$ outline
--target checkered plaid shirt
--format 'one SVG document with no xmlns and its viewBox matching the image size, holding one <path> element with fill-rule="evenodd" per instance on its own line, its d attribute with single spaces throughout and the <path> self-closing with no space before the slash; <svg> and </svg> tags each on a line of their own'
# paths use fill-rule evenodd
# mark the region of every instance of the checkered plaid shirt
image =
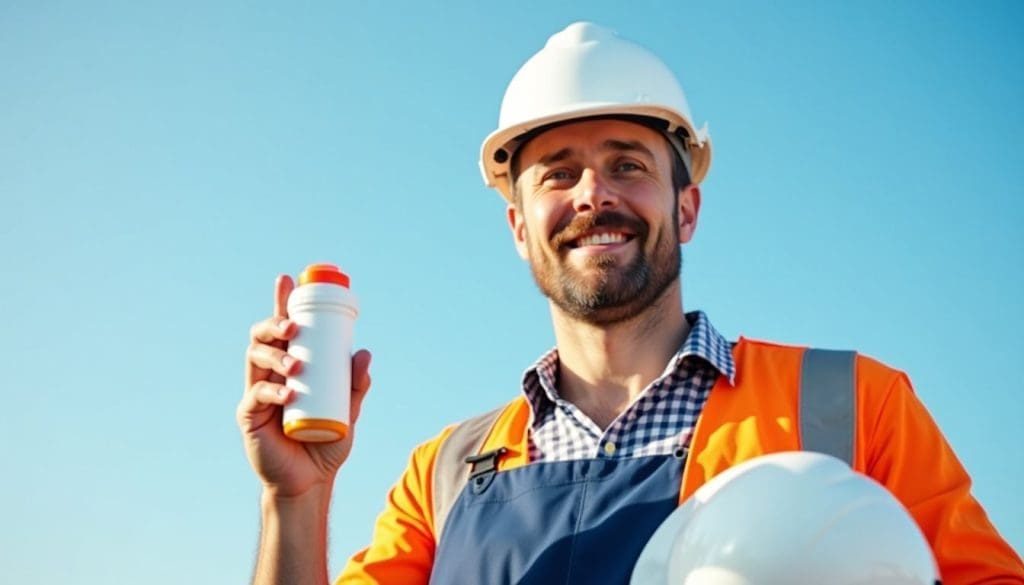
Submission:
<svg viewBox="0 0 1024 585">
<path fill-rule="evenodd" d="M 691 326 L 689 335 L 675 355 L 670 359 L 662 375 L 645 388 L 636 400 L 603 431 L 576 406 L 560 397 L 556 384 L 558 364 L 557 348 L 550 350 L 523 374 L 523 389 L 532 411 L 530 446 L 530 461 L 562 461 L 589 458 L 623 458 L 669 454 L 686 445 L 708 396 L 718 376 L 722 375 L 734 382 L 735 366 L 731 351 L 731 344 L 714 329 L 703 312 L 697 311 L 685 315 Z"/>
</svg>

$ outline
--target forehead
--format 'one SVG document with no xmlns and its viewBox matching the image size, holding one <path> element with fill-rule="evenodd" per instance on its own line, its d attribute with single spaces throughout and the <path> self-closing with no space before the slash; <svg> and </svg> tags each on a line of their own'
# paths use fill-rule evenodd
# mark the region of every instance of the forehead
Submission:
<svg viewBox="0 0 1024 585">
<path fill-rule="evenodd" d="M 567 149 L 574 152 L 598 152 L 611 141 L 625 143 L 638 143 L 657 156 L 667 156 L 667 141 L 658 131 L 637 123 L 620 120 L 605 120 L 588 120 L 563 124 L 548 130 L 534 137 L 521 148 L 518 154 L 520 167 L 524 169 L 553 153 Z"/>
</svg>

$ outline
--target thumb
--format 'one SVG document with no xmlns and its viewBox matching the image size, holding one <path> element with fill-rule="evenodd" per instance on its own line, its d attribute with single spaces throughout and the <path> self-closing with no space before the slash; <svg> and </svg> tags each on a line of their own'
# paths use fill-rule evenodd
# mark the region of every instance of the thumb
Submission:
<svg viewBox="0 0 1024 585">
<path fill-rule="evenodd" d="M 275 282 L 274 316 L 279 317 L 287 317 L 287 301 L 294 287 L 294 282 L 290 275 L 284 274 L 278 276 Z"/>
</svg>

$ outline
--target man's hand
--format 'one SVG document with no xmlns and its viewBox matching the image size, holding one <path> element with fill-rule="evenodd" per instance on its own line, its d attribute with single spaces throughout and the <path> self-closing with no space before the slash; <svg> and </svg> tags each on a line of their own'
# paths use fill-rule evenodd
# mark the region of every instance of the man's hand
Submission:
<svg viewBox="0 0 1024 585">
<path fill-rule="evenodd" d="M 287 438 L 282 429 L 282 407 L 294 398 L 294 391 L 284 386 L 286 376 L 297 373 L 303 365 L 287 354 L 287 343 L 298 333 L 298 325 L 287 317 L 287 298 L 295 286 L 290 276 L 283 275 L 276 278 L 274 316 L 252 325 L 246 359 L 245 392 L 235 412 L 250 463 L 263 482 L 266 494 L 272 498 L 295 498 L 303 495 L 316 486 L 330 487 L 337 471 L 349 455 L 362 402 L 370 386 L 369 366 L 371 357 L 369 351 L 361 350 L 352 356 L 351 420 L 348 436 L 343 440 L 327 443 L 304 443 Z"/>
</svg>

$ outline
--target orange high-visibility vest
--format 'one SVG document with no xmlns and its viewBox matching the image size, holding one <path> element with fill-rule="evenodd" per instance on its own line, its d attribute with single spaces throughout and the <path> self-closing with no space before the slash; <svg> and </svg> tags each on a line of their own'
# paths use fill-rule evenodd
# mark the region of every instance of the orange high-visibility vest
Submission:
<svg viewBox="0 0 1024 585">
<path fill-rule="evenodd" d="M 971 479 L 921 402 L 915 397 L 907 375 L 859 354 L 855 361 L 854 429 L 852 467 L 883 484 L 905 505 L 919 525 L 934 551 L 944 583 L 1024 583 L 1024 565 L 1014 550 L 1002 539 L 970 492 Z M 714 476 L 733 465 L 767 453 L 800 450 L 800 365 L 805 349 L 742 339 L 733 349 L 737 369 L 735 385 L 720 375 L 705 405 L 691 441 L 680 490 L 680 502 Z M 415 448 L 407 470 L 389 493 L 385 509 L 377 521 L 372 544 L 351 558 L 336 583 L 428 583 L 440 527 L 435 526 L 433 474 L 438 451 L 455 426 Z M 503 447 L 508 451 L 498 462 L 498 472 L 528 464 L 528 403 L 520 396 L 502 410 L 483 442 L 480 453 Z"/>
</svg>

